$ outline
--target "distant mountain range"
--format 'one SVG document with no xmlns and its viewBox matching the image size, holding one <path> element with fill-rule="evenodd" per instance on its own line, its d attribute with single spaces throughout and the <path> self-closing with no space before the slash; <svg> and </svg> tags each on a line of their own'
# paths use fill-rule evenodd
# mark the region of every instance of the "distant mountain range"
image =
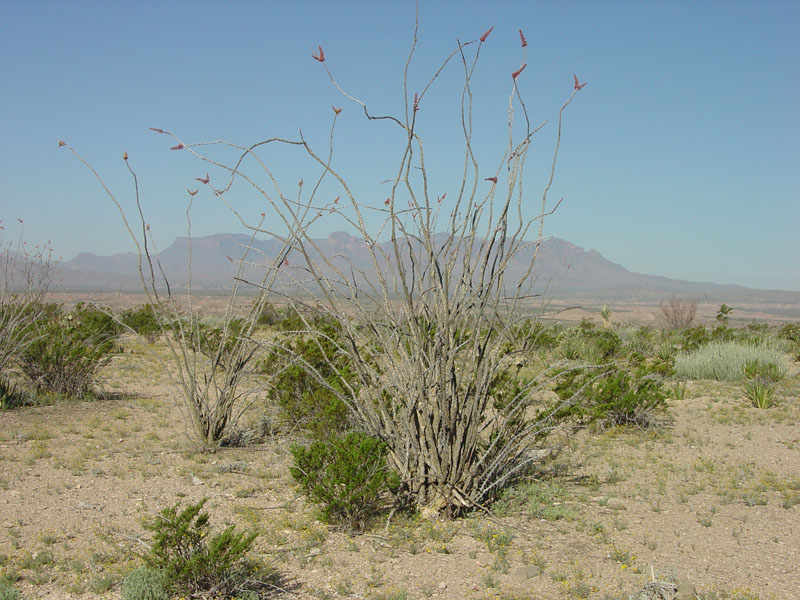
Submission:
<svg viewBox="0 0 800 600">
<path fill-rule="evenodd" d="M 702 282 L 692 282 L 636 273 L 608 260 L 595 250 L 585 250 L 562 239 L 550 238 L 543 241 L 536 261 L 537 291 L 551 295 L 590 294 L 597 296 L 652 292 L 664 297 L 671 295 L 733 297 L 755 291 L 741 286 Z M 140 287 L 135 252 L 104 256 L 84 252 L 70 260 L 59 263 L 59 287 L 66 291 L 84 290 L 101 291 L 138 291 Z M 251 241 L 249 236 L 241 234 L 217 234 L 191 239 L 192 272 L 193 289 L 210 291 L 224 289 L 229 286 L 236 271 L 236 260 L 240 258 Z M 368 273 L 372 268 L 363 240 L 343 232 L 337 232 L 315 242 L 326 256 L 339 256 Z M 160 253 L 160 264 L 173 286 L 186 286 L 189 239 L 179 236 L 170 247 Z M 256 262 L 275 256 L 283 247 L 276 239 L 255 240 L 249 260 Z M 521 253 L 509 269 L 507 280 L 522 276 L 534 249 L 530 247 Z M 301 259 L 290 256 L 290 260 L 299 265 Z"/>
</svg>

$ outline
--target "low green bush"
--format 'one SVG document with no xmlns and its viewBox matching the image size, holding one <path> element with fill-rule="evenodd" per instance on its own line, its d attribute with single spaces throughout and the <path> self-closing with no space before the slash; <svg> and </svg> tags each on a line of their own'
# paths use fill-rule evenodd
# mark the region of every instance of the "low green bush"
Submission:
<svg viewBox="0 0 800 600">
<path fill-rule="evenodd" d="M 38 391 L 82 398 L 91 394 L 97 382 L 100 369 L 107 363 L 110 353 L 116 350 L 118 328 L 112 317 L 105 312 L 91 305 L 78 304 L 72 312 L 67 313 L 57 304 L 47 304 L 34 325 L 37 331 L 36 339 L 25 350 L 19 359 L 21 370 Z"/>
<path fill-rule="evenodd" d="M 164 573 L 160 571 L 145 567 L 139 567 L 130 573 L 122 582 L 122 600 L 169 600 L 169 593 L 167 590 L 167 579 Z"/>
<path fill-rule="evenodd" d="M 311 502 L 322 504 L 322 516 L 330 522 L 340 524 L 354 530 L 363 530 L 370 526 L 374 518 L 385 509 L 387 495 L 399 486 L 399 479 L 395 472 L 388 469 L 386 461 L 387 451 L 386 445 L 381 441 L 359 432 L 352 432 L 343 436 L 332 436 L 326 441 L 315 441 L 308 447 L 296 445 L 290 449 L 295 459 L 290 471 Z"/>
<path fill-rule="evenodd" d="M 571 327 L 561 332 L 558 337 L 558 346 L 559 354 L 564 358 L 570 360 L 582 359 L 592 363 L 598 363 L 607 361 L 617 355 L 622 348 L 622 342 L 617 334 L 612 329 L 600 329 L 589 321 L 584 320 L 577 326 Z"/>
<path fill-rule="evenodd" d="M 22 597 L 16 588 L 6 582 L 0 581 L 0 600 L 22 600 Z"/>
<path fill-rule="evenodd" d="M 768 344 L 754 345 L 729 342 L 710 342 L 692 352 L 678 355 L 675 360 L 675 371 L 678 376 L 690 379 L 708 379 L 720 381 L 740 381 L 747 378 L 746 368 L 771 372 L 777 378 L 784 378 L 788 369 L 786 355 Z"/>
<path fill-rule="evenodd" d="M 331 436 L 343 433 L 351 428 L 350 413 L 345 403 L 339 398 L 337 391 L 344 391 L 344 386 L 356 384 L 347 357 L 337 350 L 340 328 L 337 322 L 319 317 L 312 321 L 313 331 L 303 335 L 292 334 L 269 354 L 261 366 L 261 371 L 272 376 L 269 398 L 277 403 L 283 424 L 301 429 L 314 439 L 324 440 Z M 281 326 L 306 326 L 289 316 L 289 321 L 282 321 Z"/>
<path fill-rule="evenodd" d="M 659 376 L 648 371 L 643 367 L 631 373 L 615 367 L 604 372 L 593 369 L 580 369 L 566 372 L 555 388 L 556 393 L 564 400 L 575 398 L 579 399 L 573 409 L 587 422 L 595 423 L 602 428 L 617 426 L 631 426 L 641 428 L 657 427 L 663 424 L 665 412 L 667 408 L 666 399 L 668 395 Z"/>
<path fill-rule="evenodd" d="M 172 596 L 198 597 L 213 593 L 215 599 L 232 599 L 247 594 L 258 596 L 259 592 L 272 586 L 277 578 L 276 572 L 263 564 L 247 556 L 257 536 L 255 532 L 245 533 L 236 531 L 232 526 L 217 534 L 210 535 L 209 514 L 201 512 L 207 498 L 178 512 L 179 504 L 165 509 L 153 520 L 144 525 L 155 534 L 150 552 L 142 556 L 145 564 L 151 571 L 140 575 L 131 585 L 146 585 L 154 593 L 158 593 L 157 576 L 153 571 L 163 576 L 163 588 Z"/>
<path fill-rule="evenodd" d="M 133 331 L 138 335 L 145 339 L 150 343 L 154 343 L 161 335 L 164 322 L 163 316 L 159 315 L 157 306 L 150 304 L 145 304 L 125 310 L 120 313 L 119 318 L 122 324 Z"/>
</svg>

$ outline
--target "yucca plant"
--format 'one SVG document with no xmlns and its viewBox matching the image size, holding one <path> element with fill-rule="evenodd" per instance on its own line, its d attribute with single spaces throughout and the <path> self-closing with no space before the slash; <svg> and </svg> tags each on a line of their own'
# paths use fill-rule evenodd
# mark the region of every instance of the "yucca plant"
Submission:
<svg viewBox="0 0 800 600">
<path fill-rule="evenodd" d="M 776 386 L 773 381 L 765 377 L 756 377 L 756 378 L 746 381 L 743 387 L 743 393 L 750 404 L 757 408 L 761 409 L 772 408 L 777 402 L 776 393 Z"/>
</svg>

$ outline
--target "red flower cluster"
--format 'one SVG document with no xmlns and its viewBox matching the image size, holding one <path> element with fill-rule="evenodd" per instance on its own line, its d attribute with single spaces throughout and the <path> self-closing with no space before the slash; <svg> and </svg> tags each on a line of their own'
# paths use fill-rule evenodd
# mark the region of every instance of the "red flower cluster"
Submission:
<svg viewBox="0 0 800 600">
<path fill-rule="evenodd" d="M 332 106 L 332 108 L 335 114 L 338 115 L 342 112 L 342 108 L 340 107 L 336 107 Z"/>
<path fill-rule="evenodd" d="M 527 63 L 525 63 L 516 71 L 512 73 L 512 78 L 515 79 L 517 78 L 526 67 L 527 65 Z"/>
<path fill-rule="evenodd" d="M 170 150 L 180 150 L 185 148 L 185 146 L 181 143 L 179 143 L 179 144 L 170 148 Z"/>
<path fill-rule="evenodd" d="M 493 27 L 492 25 L 480 38 L 480 42 L 485 42 L 488 37 L 491 33 L 493 29 Z"/>
<path fill-rule="evenodd" d="M 527 47 L 528 44 L 522 30 L 520 28 L 519 32 L 522 48 Z"/>
<path fill-rule="evenodd" d="M 208 184 L 210 180 L 209 175 L 207 172 L 205 178 L 194 178 L 198 181 L 199 181 L 204 184 Z"/>
<path fill-rule="evenodd" d="M 489 177 L 484 179 L 487 181 L 489 181 L 495 184 L 496 184 L 498 180 L 497 177 Z"/>
<path fill-rule="evenodd" d="M 324 62 L 325 61 L 325 57 L 323 49 L 321 45 L 319 46 L 318 47 L 319 51 L 318 55 L 312 54 L 311 57 L 320 62 Z"/>
<path fill-rule="evenodd" d="M 578 81 L 577 75 L 574 74 L 574 89 L 576 90 L 580 90 L 588 84 L 585 81 L 583 84 L 579 84 L 579 79 Z"/>
</svg>

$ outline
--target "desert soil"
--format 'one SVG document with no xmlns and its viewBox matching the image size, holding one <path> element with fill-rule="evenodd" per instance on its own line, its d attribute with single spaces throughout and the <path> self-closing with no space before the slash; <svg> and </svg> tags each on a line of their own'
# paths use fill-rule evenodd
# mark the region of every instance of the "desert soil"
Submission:
<svg viewBox="0 0 800 600">
<path fill-rule="evenodd" d="M 800 365 L 795 364 L 792 377 L 783 384 L 781 405 L 764 411 L 744 405 L 736 386 L 689 381 L 684 399 L 670 401 L 671 425 L 658 432 L 617 430 L 576 436 L 543 470 L 516 509 L 497 514 L 480 514 L 454 521 L 402 516 L 366 534 L 352 535 L 322 523 L 291 482 L 287 436 L 278 435 L 252 447 L 223 449 L 213 455 L 195 451 L 186 434 L 177 393 L 144 348 L 131 345 L 105 369 L 106 399 L 0 412 L 0 572 L 20 576 L 16 585 L 26 599 L 73 599 L 120 598 L 120 579 L 137 564 L 137 554 L 149 538 L 141 523 L 167 506 L 207 498 L 213 527 L 258 528 L 257 552 L 284 574 L 288 597 L 391 599 L 628 598 L 654 577 L 686 579 L 682 598 L 693 585 L 700 598 L 800 599 Z"/>
</svg>

